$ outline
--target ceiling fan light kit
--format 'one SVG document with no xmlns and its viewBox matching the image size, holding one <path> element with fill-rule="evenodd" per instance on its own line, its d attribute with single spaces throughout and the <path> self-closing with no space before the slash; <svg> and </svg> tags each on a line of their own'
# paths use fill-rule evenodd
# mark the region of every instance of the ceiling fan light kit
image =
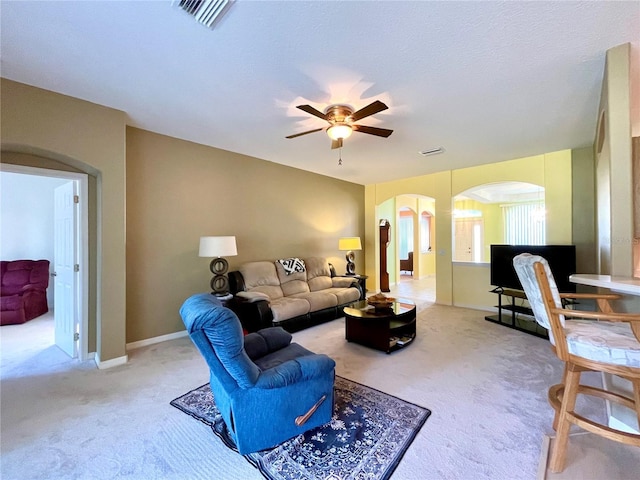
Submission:
<svg viewBox="0 0 640 480">
<path fill-rule="evenodd" d="M 326 129 L 327 134 L 332 140 L 331 149 L 341 148 L 343 145 L 343 140 L 349 137 L 354 131 L 387 138 L 394 130 L 355 124 L 357 121 L 380 112 L 389 108 L 382 102 L 377 100 L 355 112 L 349 105 L 336 104 L 330 105 L 326 108 L 324 113 L 309 105 L 300 105 L 295 107 L 307 113 L 327 121 L 329 125 Z M 287 136 L 286 138 L 290 139 L 323 130 L 323 128 L 319 128 Z"/>
<path fill-rule="evenodd" d="M 346 124 L 338 124 L 330 126 L 327 130 L 327 135 L 333 140 L 345 139 L 351 136 L 353 130 L 351 126 Z"/>
</svg>

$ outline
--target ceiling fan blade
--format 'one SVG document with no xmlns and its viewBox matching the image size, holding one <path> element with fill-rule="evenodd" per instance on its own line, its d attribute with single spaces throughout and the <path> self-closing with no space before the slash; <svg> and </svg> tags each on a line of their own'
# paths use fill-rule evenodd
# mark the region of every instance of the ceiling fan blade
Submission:
<svg viewBox="0 0 640 480">
<path fill-rule="evenodd" d="M 322 129 L 324 128 L 319 128 L 312 130 L 295 134 L 287 136 L 286 138 L 289 139 L 295 138 L 301 136 L 311 133 L 312 133 L 324 130 Z"/>
<path fill-rule="evenodd" d="M 393 132 L 393 130 L 386 129 L 382 128 L 374 127 L 359 125 L 352 125 L 353 130 L 363 133 L 384 137 L 389 137 Z"/>
<path fill-rule="evenodd" d="M 343 146 L 343 140 L 344 139 L 340 138 L 337 140 L 333 140 L 332 142 L 331 149 L 335 149 L 340 148 Z"/>
<path fill-rule="evenodd" d="M 326 115 L 309 105 L 300 105 L 295 108 L 297 108 L 305 112 L 320 118 L 324 120 L 327 120 Z"/>
<path fill-rule="evenodd" d="M 378 99 L 372 103 L 366 106 L 355 112 L 351 116 L 351 121 L 355 122 L 361 119 L 388 109 L 387 105 L 380 101 Z"/>
</svg>

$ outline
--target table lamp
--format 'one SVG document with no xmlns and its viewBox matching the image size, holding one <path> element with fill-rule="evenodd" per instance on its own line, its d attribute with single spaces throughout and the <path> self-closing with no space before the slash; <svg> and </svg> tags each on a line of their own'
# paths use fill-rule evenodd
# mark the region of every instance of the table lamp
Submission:
<svg viewBox="0 0 640 480">
<path fill-rule="evenodd" d="M 338 248 L 342 251 L 347 251 L 346 256 L 347 265 L 346 266 L 346 275 L 355 275 L 355 262 L 354 264 L 355 256 L 353 250 L 362 250 L 361 242 L 360 237 L 344 237 L 339 239 L 339 244 Z"/>
<path fill-rule="evenodd" d="M 228 261 L 221 257 L 226 256 L 237 256 L 236 240 L 235 236 L 207 236 L 205 237 L 200 237 L 199 254 L 200 257 L 214 257 L 210 264 L 210 269 L 213 274 L 210 284 L 214 294 L 217 296 L 224 296 L 228 295 L 228 287 L 229 283 L 226 274 L 228 270 Z"/>
</svg>

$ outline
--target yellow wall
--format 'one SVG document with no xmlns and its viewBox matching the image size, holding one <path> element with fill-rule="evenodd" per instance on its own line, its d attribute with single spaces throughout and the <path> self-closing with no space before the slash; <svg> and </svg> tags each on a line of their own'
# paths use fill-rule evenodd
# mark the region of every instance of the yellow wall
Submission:
<svg viewBox="0 0 640 480">
<path fill-rule="evenodd" d="M 451 237 L 451 170 L 428 175 L 390 182 L 365 186 L 365 244 L 374 246 L 374 254 L 368 253 L 366 257 L 366 274 L 370 277 L 371 285 L 370 290 L 379 290 L 379 284 L 377 276 L 379 269 L 379 261 L 378 257 L 379 239 L 377 225 L 376 206 L 399 195 L 412 194 L 426 196 L 432 198 L 435 203 L 435 225 L 434 230 L 436 235 L 435 248 L 435 269 L 437 273 L 436 296 L 440 303 L 451 304 L 451 298 Z"/>
<path fill-rule="evenodd" d="M 386 271 L 389 276 L 389 285 L 393 285 L 397 282 L 396 261 L 397 253 L 396 228 L 396 215 L 397 207 L 395 198 L 390 198 L 378 206 L 375 227 L 378 246 L 374 252 L 377 264 L 380 265 L 380 259 L 379 224 L 381 220 L 388 220 L 391 225 L 389 239 L 389 243 L 386 249 L 387 260 L 386 267 Z M 374 281 L 367 284 L 368 289 L 376 292 L 380 291 L 379 276 L 374 275 Z M 369 272 L 365 273 L 370 276 Z M 379 272 L 385 270 L 381 269 Z"/>
<path fill-rule="evenodd" d="M 433 276 L 436 272 L 435 252 L 436 248 L 436 239 L 435 204 L 434 200 L 421 197 L 419 199 L 419 214 L 426 212 L 430 213 L 432 217 L 430 235 L 430 243 L 432 250 L 427 252 L 422 252 L 418 247 L 419 257 L 415 257 L 415 252 L 414 255 L 414 259 L 418 258 L 419 266 L 418 273 L 419 277 Z"/>
<path fill-rule="evenodd" d="M 557 245 L 572 243 L 572 220 L 572 158 L 570 149 L 544 155 L 544 178 L 546 218 L 546 244 Z"/>
<path fill-rule="evenodd" d="M 402 180 L 366 186 L 365 210 L 367 218 L 375 206 L 387 199 L 408 194 L 424 195 L 435 199 L 436 239 L 435 257 L 436 269 L 436 302 L 490 309 L 495 302 L 494 296 L 486 293 L 491 289 L 489 282 L 489 264 L 473 265 L 453 264 L 451 260 L 452 250 L 452 197 L 464 191 L 482 184 L 506 181 L 516 181 L 532 183 L 545 187 L 545 201 L 547 212 L 547 243 L 572 244 L 571 220 L 573 215 L 572 194 L 572 158 L 570 149 L 536 156 L 468 168 L 449 171 Z M 375 261 L 367 257 L 367 274 L 375 277 Z M 489 218 L 501 217 L 495 211 Z M 367 236 L 374 234 L 367 228 Z M 375 239 L 366 239 L 375 244 Z"/>
<path fill-rule="evenodd" d="M 126 115 L 122 112 L 66 96 L 7 80 L 1 78 L 0 83 L 2 103 L 1 147 L 3 152 L 29 153 L 54 159 L 70 165 L 97 178 L 97 208 L 98 214 L 96 247 L 97 251 L 97 270 L 95 280 L 97 287 L 95 314 L 97 323 L 96 344 L 98 358 L 102 361 L 123 357 L 125 353 L 125 315 L 126 293 L 125 238 L 125 129 Z"/>
</svg>

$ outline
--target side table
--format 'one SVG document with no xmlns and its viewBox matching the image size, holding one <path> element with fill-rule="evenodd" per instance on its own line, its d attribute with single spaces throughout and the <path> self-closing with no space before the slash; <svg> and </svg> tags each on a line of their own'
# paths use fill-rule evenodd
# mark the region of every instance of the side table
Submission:
<svg viewBox="0 0 640 480">
<path fill-rule="evenodd" d="M 353 278 L 357 280 L 361 288 L 361 295 L 360 300 L 365 300 L 367 291 L 366 286 L 366 281 L 369 277 L 366 275 L 361 275 L 355 274 L 357 275 L 344 275 L 341 277 L 348 278 Z"/>
<path fill-rule="evenodd" d="M 416 308 L 414 303 L 409 300 L 398 299 L 387 309 L 376 309 L 365 300 L 354 303 L 344 308 L 345 320 L 345 337 L 348 342 L 353 342 L 389 353 L 396 350 L 403 348 L 412 342 L 416 336 Z"/>
<path fill-rule="evenodd" d="M 215 296 L 222 304 L 222 306 L 227 307 L 228 307 L 228 302 L 233 299 L 233 295 L 230 293 L 224 294 L 226 295 L 217 295 L 213 292 L 210 293 Z"/>
</svg>

